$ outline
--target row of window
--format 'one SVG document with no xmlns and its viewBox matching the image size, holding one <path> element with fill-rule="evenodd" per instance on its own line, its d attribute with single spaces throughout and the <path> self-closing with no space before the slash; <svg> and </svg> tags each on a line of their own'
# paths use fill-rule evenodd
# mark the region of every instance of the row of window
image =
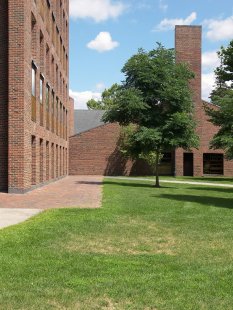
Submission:
<svg viewBox="0 0 233 310">
<path fill-rule="evenodd" d="M 31 34 L 32 40 L 31 44 L 32 50 L 32 55 L 33 59 L 39 59 L 40 65 L 42 73 L 46 68 L 46 74 L 53 79 L 54 84 L 57 80 L 55 78 L 55 68 L 56 70 L 56 75 L 60 74 L 58 68 L 58 63 L 60 63 L 60 66 L 68 77 L 68 56 L 66 52 L 65 48 L 62 43 L 62 40 L 57 37 L 56 41 L 55 48 L 58 58 L 58 62 L 55 66 L 55 57 L 50 49 L 48 44 L 45 41 L 43 31 L 38 29 L 36 19 L 32 13 L 31 26 Z M 61 79 L 65 84 L 65 80 L 66 79 L 62 78 L 62 74 L 61 69 L 60 72 Z M 39 52 L 38 54 L 38 42 L 40 45 Z M 39 57 L 37 56 L 40 53 Z"/>
<path fill-rule="evenodd" d="M 68 111 L 59 99 L 55 94 L 55 93 L 51 88 L 49 84 L 47 83 L 45 88 L 44 76 L 40 75 L 39 90 L 39 120 L 40 126 L 46 125 L 46 129 L 50 130 L 58 136 L 66 140 L 68 139 Z M 37 69 L 34 63 L 32 65 L 32 74 L 31 105 L 31 113 L 32 111 L 31 117 L 32 121 L 36 122 L 37 120 Z"/>
<path fill-rule="evenodd" d="M 203 174 L 206 175 L 223 175 L 224 173 L 224 156 L 223 154 L 215 153 L 203 153 Z M 173 153 L 164 153 L 163 157 L 161 160 L 159 170 L 160 168 L 160 173 L 166 175 L 172 175 L 173 173 L 174 160 L 172 154 Z M 183 156 L 183 163 L 184 175 L 187 176 L 193 176 L 194 172 L 194 154 L 192 153 L 184 153 Z"/>
<path fill-rule="evenodd" d="M 45 22 L 47 31 L 50 35 L 53 31 L 55 35 L 55 30 L 57 30 L 60 37 L 63 38 L 64 42 L 68 43 L 68 14 L 66 13 L 68 10 L 68 2 L 66 5 L 66 12 L 62 5 L 62 0 L 56 0 L 51 2 L 51 4 L 49 0 L 36 0 L 36 3 L 39 9 L 39 11 L 43 21 Z M 52 7 L 51 9 L 51 5 L 52 3 Z"/>
<path fill-rule="evenodd" d="M 39 183 L 44 183 L 45 181 L 49 181 L 67 175 L 68 171 L 68 152 L 67 148 L 60 146 L 57 144 L 51 143 L 48 141 L 45 142 L 43 139 L 39 139 L 39 159 L 37 156 L 37 148 L 36 146 L 37 142 L 37 138 L 34 136 L 32 136 L 31 141 L 31 159 L 32 163 L 31 168 L 32 166 L 31 177 L 31 184 L 36 185 Z"/>
</svg>

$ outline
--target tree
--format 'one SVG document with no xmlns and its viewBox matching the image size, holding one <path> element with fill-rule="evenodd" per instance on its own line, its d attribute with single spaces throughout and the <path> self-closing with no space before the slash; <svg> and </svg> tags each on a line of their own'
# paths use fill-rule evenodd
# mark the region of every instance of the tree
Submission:
<svg viewBox="0 0 233 310">
<path fill-rule="evenodd" d="M 156 49 L 148 52 L 141 49 L 127 61 L 122 70 L 125 76 L 125 80 L 119 88 L 110 108 L 104 115 L 103 120 L 106 122 L 117 122 L 124 127 L 131 126 L 125 129 L 122 147 L 123 151 L 132 159 L 143 158 L 150 164 L 155 166 L 156 174 L 156 187 L 160 187 L 159 180 L 159 163 L 163 152 L 180 147 L 187 149 L 198 146 L 198 138 L 195 132 L 195 123 L 193 119 L 193 108 L 192 95 L 189 86 L 189 82 L 194 76 L 186 64 L 176 64 L 174 50 L 166 49 L 159 43 Z"/>
<path fill-rule="evenodd" d="M 87 102 L 87 105 L 88 109 L 95 110 L 107 110 L 112 106 L 113 102 L 114 99 L 119 88 L 119 85 L 115 83 L 108 89 L 106 89 L 103 91 L 101 100 L 96 100 L 92 99 Z"/>
<path fill-rule="evenodd" d="M 209 106 L 206 106 L 206 112 L 210 117 L 210 121 L 215 125 L 219 127 L 217 134 L 215 134 L 209 146 L 213 149 L 221 149 L 225 150 L 226 157 L 229 159 L 233 159 L 233 39 L 226 48 L 222 47 L 218 53 L 220 61 L 220 66 L 216 68 L 215 72 L 216 78 L 216 86 L 211 95 L 212 102 L 219 107 L 214 109 Z"/>
</svg>

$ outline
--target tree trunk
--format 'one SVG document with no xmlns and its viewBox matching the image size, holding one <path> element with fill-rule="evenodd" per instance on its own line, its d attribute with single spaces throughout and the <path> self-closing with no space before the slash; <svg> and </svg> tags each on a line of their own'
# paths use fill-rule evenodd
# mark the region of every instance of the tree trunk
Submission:
<svg viewBox="0 0 233 310">
<path fill-rule="evenodd" d="M 155 187 L 158 188 L 160 187 L 159 176 L 159 154 L 161 153 L 157 152 L 156 153 L 156 180 Z"/>
</svg>

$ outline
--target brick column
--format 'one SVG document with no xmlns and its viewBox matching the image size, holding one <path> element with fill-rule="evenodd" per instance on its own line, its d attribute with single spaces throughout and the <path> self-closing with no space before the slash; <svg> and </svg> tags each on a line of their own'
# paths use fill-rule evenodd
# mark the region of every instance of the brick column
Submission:
<svg viewBox="0 0 233 310">
<path fill-rule="evenodd" d="M 8 2 L 5 0 L 0 0 L 0 18 L 1 22 L 0 33 L 0 41 L 1 45 L 0 52 L 0 191 L 8 191 Z"/>
<path fill-rule="evenodd" d="M 176 26 L 175 31 L 175 39 L 176 61 L 178 63 L 187 63 L 192 72 L 196 75 L 192 81 L 191 79 L 190 86 L 193 95 L 194 111 L 194 116 L 196 120 L 197 124 L 197 133 L 200 137 L 202 134 L 202 126 L 199 125 L 203 123 L 203 110 L 201 96 L 201 82 L 202 70 L 201 66 L 202 48 L 202 26 Z M 175 153 L 176 176 L 183 176 L 183 149 L 178 149 Z M 203 164 L 202 161 L 201 154 L 194 150 L 194 175 L 202 175 Z"/>
</svg>

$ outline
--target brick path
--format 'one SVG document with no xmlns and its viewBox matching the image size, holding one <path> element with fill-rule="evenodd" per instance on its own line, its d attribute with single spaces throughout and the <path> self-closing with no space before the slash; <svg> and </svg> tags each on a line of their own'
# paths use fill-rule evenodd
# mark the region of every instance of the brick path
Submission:
<svg viewBox="0 0 233 310">
<path fill-rule="evenodd" d="M 0 193 L 0 208 L 12 208 L 35 209 L 66 208 L 76 207 L 81 208 L 97 208 L 101 206 L 102 194 L 102 184 L 103 176 L 70 176 L 58 181 L 28 193 L 21 195 L 10 194 Z"/>
</svg>

